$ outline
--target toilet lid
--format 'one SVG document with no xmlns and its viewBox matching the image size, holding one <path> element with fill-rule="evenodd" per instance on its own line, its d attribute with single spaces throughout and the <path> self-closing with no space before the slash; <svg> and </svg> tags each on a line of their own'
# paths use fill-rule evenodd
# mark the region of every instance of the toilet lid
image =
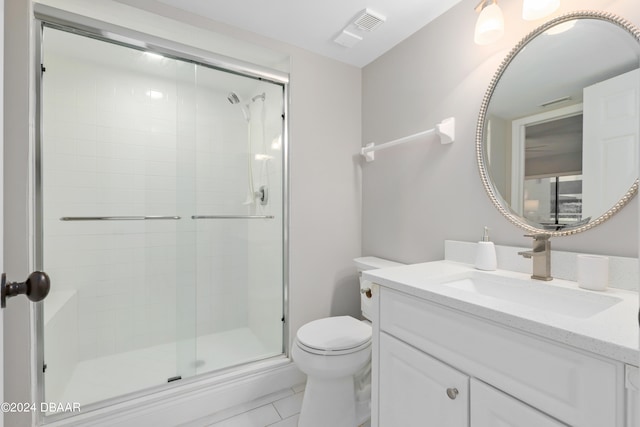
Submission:
<svg viewBox="0 0 640 427">
<path fill-rule="evenodd" d="M 297 340 L 302 344 L 307 347 L 320 350 L 331 350 L 336 351 L 349 349 L 357 347 L 371 340 L 372 332 L 371 326 L 350 316 L 336 316 L 313 321 L 302 326 L 297 333 Z"/>
</svg>

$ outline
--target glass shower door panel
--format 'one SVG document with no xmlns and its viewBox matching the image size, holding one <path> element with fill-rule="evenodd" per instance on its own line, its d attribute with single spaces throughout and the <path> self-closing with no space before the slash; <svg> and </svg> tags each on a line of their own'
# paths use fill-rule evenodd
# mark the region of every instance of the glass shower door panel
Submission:
<svg viewBox="0 0 640 427">
<path fill-rule="evenodd" d="M 175 374 L 171 381 L 192 376 L 196 374 L 196 253 L 196 225 L 191 218 L 195 208 L 196 195 L 195 188 L 196 131 L 197 89 L 197 67 L 192 64 L 178 61 L 176 69 L 177 84 L 176 103 L 176 178 L 177 190 L 175 195 L 176 210 L 182 219 L 178 224 L 176 261 L 177 265 L 174 290 L 176 314 L 176 335 Z"/>
<path fill-rule="evenodd" d="M 54 287 L 44 304 L 44 402 L 80 402 L 82 407 L 185 378 L 283 354 L 284 224 L 284 184 L 283 139 L 284 89 L 279 85 L 46 27 L 43 31 L 43 74 L 40 107 L 42 121 L 37 165 L 39 169 L 36 216 L 39 228 L 37 251 L 38 267 L 49 272 Z"/>
<path fill-rule="evenodd" d="M 166 383 L 168 378 L 176 376 L 177 350 L 191 348 L 191 360 L 195 359 L 194 324 L 178 314 L 195 312 L 177 306 L 189 299 L 189 288 L 178 290 L 191 277 L 186 272 L 194 270 L 195 261 L 180 256 L 195 239 L 188 215 L 194 208 L 187 203 L 195 198 L 185 188 L 193 188 L 193 176 L 183 172 L 193 168 L 193 149 L 184 146 L 190 124 L 179 122 L 180 105 L 193 86 L 194 65 L 45 27 L 43 40 L 45 73 L 43 77 L 42 104 L 42 131 L 40 149 L 41 177 L 39 207 L 41 267 L 51 274 L 53 286 L 51 296 L 44 304 L 44 355 L 46 364 L 44 401 L 92 403 Z M 191 325 L 191 341 L 187 336 L 185 326 Z M 176 305 L 176 295 L 183 297 Z"/>
<path fill-rule="evenodd" d="M 204 67 L 198 67 L 196 156 L 197 292 L 197 373 L 209 372 L 281 354 L 283 350 L 283 174 L 282 138 L 283 134 L 283 90 L 281 86 Z"/>
</svg>

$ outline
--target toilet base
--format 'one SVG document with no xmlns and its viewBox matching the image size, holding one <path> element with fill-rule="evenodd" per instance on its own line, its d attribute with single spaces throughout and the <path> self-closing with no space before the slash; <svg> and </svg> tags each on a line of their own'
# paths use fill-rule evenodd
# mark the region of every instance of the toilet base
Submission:
<svg viewBox="0 0 640 427">
<path fill-rule="evenodd" d="M 353 376 L 338 379 L 324 380 L 318 378 L 308 377 L 298 422 L 298 427 L 356 427 L 359 425 L 356 415 L 356 408 L 354 382 Z"/>
</svg>

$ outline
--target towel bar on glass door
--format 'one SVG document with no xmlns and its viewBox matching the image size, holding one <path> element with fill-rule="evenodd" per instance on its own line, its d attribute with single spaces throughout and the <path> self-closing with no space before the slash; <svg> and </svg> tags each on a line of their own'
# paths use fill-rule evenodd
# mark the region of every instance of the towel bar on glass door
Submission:
<svg viewBox="0 0 640 427">
<path fill-rule="evenodd" d="M 385 143 L 377 145 L 370 143 L 361 148 L 361 153 L 369 163 L 375 159 L 374 152 L 383 149 L 415 140 L 415 139 L 435 133 L 440 137 L 441 144 L 451 144 L 455 139 L 455 120 L 454 116 L 449 118 L 445 119 L 434 128 Z"/>
<path fill-rule="evenodd" d="M 179 216 L 88 216 L 86 217 L 63 217 L 59 219 L 62 221 L 103 221 L 126 220 L 178 220 L 182 218 Z"/>
<path fill-rule="evenodd" d="M 193 219 L 272 219 L 276 218 L 272 215 L 195 215 L 190 217 Z"/>
</svg>

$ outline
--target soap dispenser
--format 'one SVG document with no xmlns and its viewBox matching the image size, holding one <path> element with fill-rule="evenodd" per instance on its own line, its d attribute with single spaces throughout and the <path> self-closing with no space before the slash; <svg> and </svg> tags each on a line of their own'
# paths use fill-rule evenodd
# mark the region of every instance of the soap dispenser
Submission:
<svg viewBox="0 0 640 427">
<path fill-rule="evenodd" d="M 493 242 L 489 241 L 489 236 L 488 227 L 485 226 L 483 235 L 482 240 L 477 243 L 477 248 L 475 266 L 478 269 L 482 270 L 491 271 L 496 270 L 497 266 L 497 261 L 495 247 Z"/>
</svg>

